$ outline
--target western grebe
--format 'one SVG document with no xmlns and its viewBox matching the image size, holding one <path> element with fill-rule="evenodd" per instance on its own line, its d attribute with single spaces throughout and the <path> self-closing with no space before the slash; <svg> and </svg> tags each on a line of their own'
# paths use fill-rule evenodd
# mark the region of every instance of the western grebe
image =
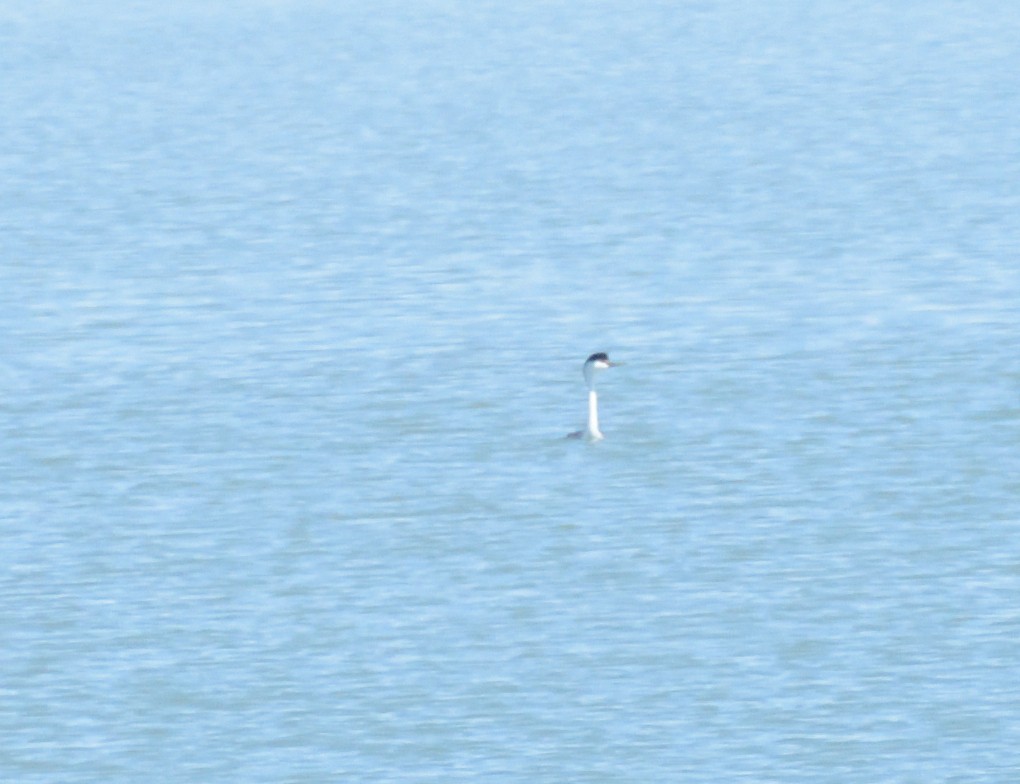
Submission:
<svg viewBox="0 0 1020 784">
<path fill-rule="evenodd" d="M 593 441 L 605 438 L 599 428 L 597 394 L 595 390 L 595 375 L 599 372 L 619 364 L 610 361 L 606 353 L 599 352 L 590 355 L 583 365 L 583 374 L 588 390 L 588 416 L 586 430 L 569 433 L 568 438 L 585 438 Z"/>
</svg>

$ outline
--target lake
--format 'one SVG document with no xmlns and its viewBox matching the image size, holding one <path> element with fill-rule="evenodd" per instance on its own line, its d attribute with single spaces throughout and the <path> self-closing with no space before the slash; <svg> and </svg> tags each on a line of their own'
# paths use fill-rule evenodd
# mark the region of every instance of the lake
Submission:
<svg viewBox="0 0 1020 784">
<path fill-rule="evenodd" d="M 334 3 L 294 0 L 157 4 L 11 0 L 0 11 L 0 385 L 0 775 L 15 782 L 804 782 L 1014 782 L 1020 772 L 1020 359 L 1016 350 L 1020 310 L 1020 11 L 1003 2 L 700 2 Z M 582 361 L 597 350 L 624 364 L 599 376 L 602 442 L 564 440 L 585 418 Z"/>
</svg>

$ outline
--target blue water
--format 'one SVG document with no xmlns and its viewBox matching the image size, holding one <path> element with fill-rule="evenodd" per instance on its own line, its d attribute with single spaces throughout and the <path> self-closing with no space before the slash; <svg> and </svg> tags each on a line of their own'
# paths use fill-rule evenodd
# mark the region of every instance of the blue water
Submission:
<svg viewBox="0 0 1020 784">
<path fill-rule="evenodd" d="M 158 4 L 11 0 L 0 12 L 0 780 L 42 782 L 1016 782 L 1020 776 L 1020 359 L 1016 348 L 1020 315 L 1020 11 L 1006 2 L 521 2 L 328 3 L 297 0 Z M 600 377 L 603 443 L 563 440 L 584 421 L 581 361 L 596 350 L 627 364 Z"/>
</svg>

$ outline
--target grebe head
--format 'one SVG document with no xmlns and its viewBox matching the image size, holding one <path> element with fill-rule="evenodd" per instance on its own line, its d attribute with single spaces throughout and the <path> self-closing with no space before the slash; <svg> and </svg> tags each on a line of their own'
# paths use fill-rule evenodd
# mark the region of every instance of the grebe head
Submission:
<svg viewBox="0 0 1020 784">
<path fill-rule="evenodd" d="M 583 371 L 586 382 L 590 389 L 594 383 L 594 376 L 597 371 L 601 371 L 617 365 L 618 363 L 611 362 L 605 352 L 598 352 L 590 355 L 584 364 Z"/>
</svg>

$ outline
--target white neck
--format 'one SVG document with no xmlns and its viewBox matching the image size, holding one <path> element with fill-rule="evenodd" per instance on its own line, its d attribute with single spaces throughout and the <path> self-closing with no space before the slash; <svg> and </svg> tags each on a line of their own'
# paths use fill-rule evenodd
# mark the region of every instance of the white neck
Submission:
<svg viewBox="0 0 1020 784">
<path fill-rule="evenodd" d="M 588 392 L 588 418 L 586 435 L 589 440 L 598 440 L 604 438 L 599 428 L 598 415 L 597 395 L 595 390 L 592 387 Z"/>
</svg>

